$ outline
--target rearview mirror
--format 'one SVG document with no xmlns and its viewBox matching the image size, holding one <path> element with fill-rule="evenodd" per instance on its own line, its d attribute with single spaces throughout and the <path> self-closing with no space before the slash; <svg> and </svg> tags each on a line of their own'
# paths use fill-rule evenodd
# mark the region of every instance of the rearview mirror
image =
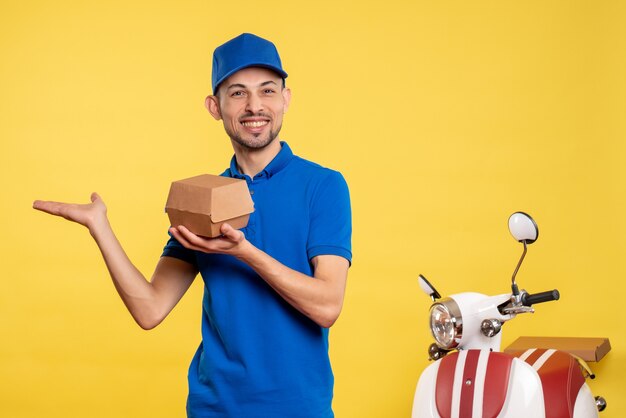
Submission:
<svg viewBox="0 0 626 418">
<path fill-rule="evenodd" d="M 537 225 L 530 215 L 523 212 L 515 212 L 510 217 L 508 222 L 510 234 L 519 242 L 530 244 L 536 241 L 538 237 L 538 229 Z"/>
</svg>

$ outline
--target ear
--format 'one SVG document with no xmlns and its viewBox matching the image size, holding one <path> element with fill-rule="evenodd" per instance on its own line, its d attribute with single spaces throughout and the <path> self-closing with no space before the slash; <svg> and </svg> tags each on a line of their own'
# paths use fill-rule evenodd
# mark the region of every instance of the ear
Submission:
<svg viewBox="0 0 626 418">
<path fill-rule="evenodd" d="M 291 91 L 290 89 L 285 87 L 286 88 L 283 88 L 281 94 L 282 92 L 284 102 L 283 109 L 283 113 L 286 113 L 289 107 L 289 106 L 291 99 Z"/>
<path fill-rule="evenodd" d="M 214 118 L 214 119 L 219 120 L 221 119 L 221 113 L 219 104 L 219 100 L 218 96 L 210 95 L 206 97 L 205 102 L 205 106 L 209 112 Z"/>
</svg>

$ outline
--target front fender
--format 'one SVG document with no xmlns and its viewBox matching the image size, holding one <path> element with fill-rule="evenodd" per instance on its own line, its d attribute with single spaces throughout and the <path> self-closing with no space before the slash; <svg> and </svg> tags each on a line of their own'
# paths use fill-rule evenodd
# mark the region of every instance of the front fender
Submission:
<svg viewBox="0 0 626 418">
<path fill-rule="evenodd" d="M 543 396 L 540 378 L 532 367 L 520 360 L 502 353 L 485 350 L 467 350 L 450 354 L 427 367 L 422 374 L 417 384 L 412 411 L 412 418 L 449 418 L 462 416 L 488 418 L 545 418 Z"/>
</svg>

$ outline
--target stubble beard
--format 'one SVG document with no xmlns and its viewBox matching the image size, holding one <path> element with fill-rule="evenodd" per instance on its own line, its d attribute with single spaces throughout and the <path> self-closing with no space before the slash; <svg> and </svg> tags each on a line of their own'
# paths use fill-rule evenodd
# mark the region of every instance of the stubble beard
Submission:
<svg viewBox="0 0 626 418">
<path fill-rule="evenodd" d="M 275 130 L 268 133 L 266 137 L 261 137 L 262 134 L 253 134 L 251 138 L 246 139 L 239 134 L 230 130 L 230 129 L 225 126 L 226 132 L 231 139 L 233 141 L 238 144 L 242 147 L 249 150 L 259 150 L 263 149 L 268 146 L 277 138 L 280 131 L 283 125 L 279 125 Z"/>
</svg>

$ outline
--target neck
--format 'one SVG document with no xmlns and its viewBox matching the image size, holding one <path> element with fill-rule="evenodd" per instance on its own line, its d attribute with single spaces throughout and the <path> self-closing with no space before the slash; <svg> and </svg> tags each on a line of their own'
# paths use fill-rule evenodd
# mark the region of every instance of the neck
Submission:
<svg viewBox="0 0 626 418">
<path fill-rule="evenodd" d="M 239 171 L 244 174 L 252 178 L 261 171 L 274 159 L 281 149 L 280 141 L 276 138 L 267 146 L 261 149 L 254 149 L 243 147 L 239 144 L 231 140 L 232 143 Z"/>
</svg>

